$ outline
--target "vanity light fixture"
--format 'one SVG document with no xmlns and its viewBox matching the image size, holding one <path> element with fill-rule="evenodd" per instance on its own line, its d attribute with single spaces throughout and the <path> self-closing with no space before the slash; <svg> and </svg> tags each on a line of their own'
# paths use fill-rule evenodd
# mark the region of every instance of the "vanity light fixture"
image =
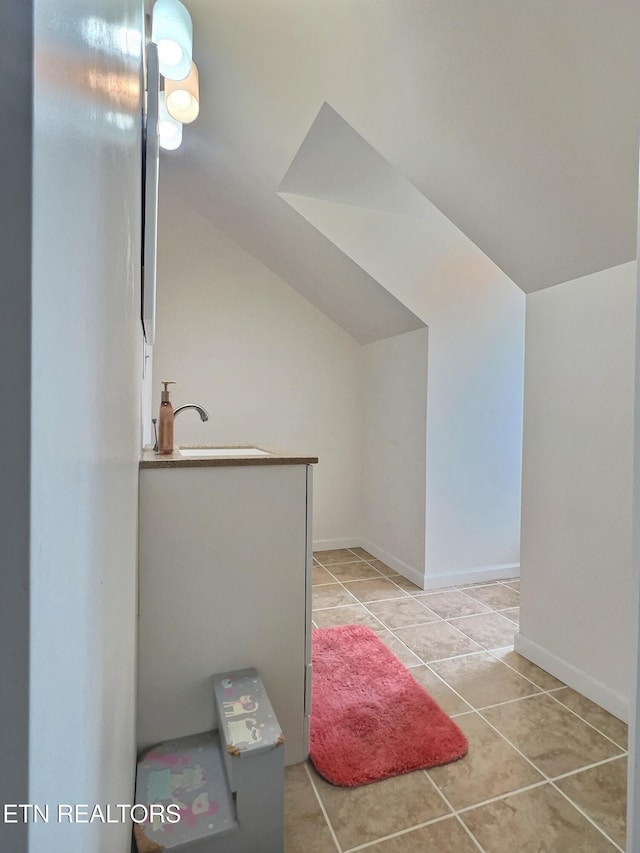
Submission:
<svg viewBox="0 0 640 853">
<path fill-rule="evenodd" d="M 158 123 L 159 146 L 166 150 L 176 150 L 182 142 L 183 124 L 193 122 L 199 114 L 199 79 L 198 70 L 192 59 L 193 28 L 191 18 L 187 9 L 179 0 L 156 0 L 151 13 L 151 41 L 157 49 L 159 74 L 164 78 L 164 90 L 159 84 Z M 151 89 L 156 87 L 149 84 L 148 93 L 152 98 Z"/>
<path fill-rule="evenodd" d="M 151 39 L 157 45 L 160 72 L 165 78 L 175 80 L 183 80 L 190 74 L 192 62 L 193 31 L 191 18 L 185 6 L 178 0 L 156 0 L 152 12 L 152 26 Z"/>
<path fill-rule="evenodd" d="M 166 150 L 174 150 L 178 148 L 182 141 L 183 124 L 172 117 L 167 108 L 166 97 L 166 92 L 159 92 L 158 125 L 158 131 L 160 147 Z"/>
<path fill-rule="evenodd" d="M 199 111 L 199 78 L 196 64 L 192 62 L 189 75 L 183 80 L 177 81 L 165 78 L 166 107 L 170 115 L 176 120 L 185 124 L 193 122 L 197 118 Z"/>
<path fill-rule="evenodd" d="M 146 15 L 146 94 L 143 117 L 144 132 L 142 158 L 143 185 L 142 230 L 142 321 L 146 345 L 152 347 L 155 337 L 157 234 L 159 149 L 175 150 L 182 144 L 183 124 L 194 121 L 199 112 L 198 70 L 192 60 L 192 23 L 188 11 L 179 0 L 156 0 L 150 16 Z M 167 106 L 167 99 L 171 95 L 171 112 Z"/>
</svg>

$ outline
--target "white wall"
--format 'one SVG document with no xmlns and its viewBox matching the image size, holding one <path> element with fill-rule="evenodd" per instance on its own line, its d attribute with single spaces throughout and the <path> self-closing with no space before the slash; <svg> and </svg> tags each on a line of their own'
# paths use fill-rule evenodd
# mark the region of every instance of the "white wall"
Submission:
<svg viewBox="0 0 640 853">
<path fill-rule="evenodd" d="M 633 501 L 633 554 L 631 612 L 632 636 L 630 693 L 629 706 L 629 740 L 627 810 L 627 851 L 640 850 L 640 372 L 636 368 L 634 388 L 634 446 Z M 635 363 L 640 365 L 640 280 L 636 269 Z"/>
<path fill-rule="evenodd" d="M 32 383 L 30 781 L 29 803 L 132 803 L 135 772 L 135 647 L 140 354 L 141 100 L 141 66 L 142 4 L 134 0 L 94 0 L 89 14 L 84 0 L 36 0 L 33 197 L 33 310 Z M 131 826 L 124 824 L 69 825 L 52 822 L 30 826 L 29 853 L 124 853 L 129 850 Z"/>
<path fill-rule="evenodd" d="M 432 318 L 429 328 L 429 349 L 427 451 L 427 581 L 430 586 L 516 575 L 519 569 L 522 414 L 524 345 L 524 294 L 492 264 L 464 257 L 443 271 L 435 288 L 436 298 L 422 297 L 423 316 Z"/>
<path fill-rule="evenodd" d="M 360 534 L 360 475 L 364 421 L 360 384 L 362 349 L 349 337 L 176 195 L 164 196 L 161 175 L 159 253 L 158 335 L 154 355 L 155 410 L 162 378 L 177 380 L 175 403 L 197 402 L 213 410 L 212 424 L 202 425 L 193 413 L 181 415 L 176 427 L 176 442 L 268 442 L 320 455 L 315 486 L 314 540 L 326 547 L 357 541 Z M 523 365 L 524 294 L 448 222 L 436 211 L 427 227 L 422 220 L 345 206 L 331 210 L 331 222 L 350 235 L 348 250 L 421 319 L 430 323 L 427 405 L 426 585 L 433 586 L 517 573 L 519 565 L 520 471 Z M 424 264 L 425 233 L 438 255 L 433 265 Z"/>
<path fill-rule="evenodd" d="M 29 606 L 30 439 L 31 255 L 32 62 L 32 4 L 27 3 L 0 4 L 0 75 L 3 81 L 3 131 L 0 135 L 0 214 L 0 243 L 2 308 L 0 312 L 0 363 L 5 366 L 0 377 L 0 395 L 10 409 L 0 422 L 0 442 L 4 450 L 0 464 L 0 539 L 2 546 L 0 565 L 4 582 L 0 599 L 0 646 L 3 650 L 0 714 L 0 751 L 6 771 L 0 774 L 0 804 L 28 802 Z M 28 853 L 27 825 L 4 823 L 0 819 L 0 849 L 20 853 Z"/>
<path fill-rule="evenodd" d="M 522 598 L 519 649 L 615 714 L 625 716 L 629 690 L 631 637 L 630 633 L 633 403 L 636 263 L 629 263 L 527 295 L 526 326 L 522 525 Z"/>
<path fill-rule="evenodd" d="M 428 329 L 424 328 L 369 344 L 363 348 L 364 360 L 364 394 L 363 407 L 364 425 L 362 505 L 363 509 L 363 546 L 419 584 L 423 585 L 425 570 L 426 420 L 428 341 Z"/>
<path fill-rule="evenodd" d="M 524 295 L 514 282 L 428 199 L 425 186 L 416 187 L 326 102 L 316 117 L 279 189 L 285 200 L 430 328 L 427 396 L 426 585 L 435 586 L 514 575 L 519 570 L 519 548 L 524 337 Z"/>
<path fill-rule="evenodd" d="M 517 574 L 519 566 L 522 412 L 525 298 L 523 292 L 423 196 L 421 217 L 365 208 L 356 203 L 338 203 L 301 196 L 287 198 L 295 208 L 429 326 L 429 353 L 427 415 L 426 577 L 429 587 Z"/>
<path fill-rule="evenodd" d="M 319 456 L 314 472 L 314 540 L 319 548 L 359 543 L 360 513 L 362 405 L 362 347 L 294 290 L 229 239 L 179 197 L 167 194 L 163 184 L 161 163 L 157 316 L 157 336 L 154 348 L 154 413 L 159 403 L 160 379 L 175 379 L 174 406 L 193 401 L 206 407 L 212 418 L 204 425 L 193 411 L 180 414 L 175 425 L 175 443 L 263 444 Z"/>
</svg>

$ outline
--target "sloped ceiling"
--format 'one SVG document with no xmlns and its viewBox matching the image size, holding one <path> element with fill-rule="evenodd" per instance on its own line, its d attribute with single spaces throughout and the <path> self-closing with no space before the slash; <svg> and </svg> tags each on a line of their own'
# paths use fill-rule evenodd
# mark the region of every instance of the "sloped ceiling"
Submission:
<svg viewBox="0 0 640 853">
<path fill-rule="evenodd" d="M 280 198 L 294 172 L 280 185 L 325 101 L 397 172 L 422 194 L 525 291 L 534 291 L 635 258 L 640 86 L 640 4 L 632 0 L 240 0 L 186 0 L 193 19 L 202 98 L 200 119 L 186 130 L 182 149 L 164 158 L 163 169 L 227 233 L 363 341 L 398 332 L 420 323 L 379 289 L 375 280 L 334 246 Z M 331 184 L 331 163 L 310 196 L 321 199 Z M 376 188 L 370 188 L 369 205 L 376 207 Z M 369 303 L 373 316 L 357 320 Z M 343 181 L 358 181 L 358 174 L 342 174 Z"/>
<path fill-rule="evenodd" d="M 420 218 L 428 217 L 429 202 L 405 177 L 400 174 L 328 104 L 324 103 L 278 188 L 280 195 L 294 194 L 340 203 L 352 204 L 371 209 L 377 209 Z"/>
<path fill-rule="evenodd" d="M 215 169 L 209 171 L 204 157 L 201 169 L 195 168 L 197 161 L 163 156 L 161 160 L 160 204 L 170 203 L 173 196 L 181 196 L 217 227 L 297 291 L 360 343 L 364 344 L 424 327 L 425 323 L 347 255 L 317 230 L 279 196 L 271 183 L 247 166 L 238 169 L 237 159 L 229 164 L 219 152 Z"/>
<path fill-rule="evenodd" d="M 279 194 L 308 221 L 396 297 L 425 321 L 431 324 L 447 306 L 450 311 L 470 287 L 482 292 L 485 280 L 493 279 L 500 288 L 517 289 L 504 273 L 421 193 L 386 161 L 325 102 L 279 187 Z M 467 280 L 461 290 L 459 278 L 463 266 Z"/>
</svg>

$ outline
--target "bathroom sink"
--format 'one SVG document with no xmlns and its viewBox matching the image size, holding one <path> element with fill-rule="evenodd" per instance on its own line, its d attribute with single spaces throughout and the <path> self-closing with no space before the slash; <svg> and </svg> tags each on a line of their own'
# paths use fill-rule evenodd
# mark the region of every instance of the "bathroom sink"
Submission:
<svg viewBox="0 0 640 853">
<path fill-rule="evenodd" d="M 178 450 L 181 455 L 187 457 L 198 457 L 202 458 L 223 457 L 255 457 L 272 455 L 270 453 L 255 447 L 179 447 Z"/>
</svg>

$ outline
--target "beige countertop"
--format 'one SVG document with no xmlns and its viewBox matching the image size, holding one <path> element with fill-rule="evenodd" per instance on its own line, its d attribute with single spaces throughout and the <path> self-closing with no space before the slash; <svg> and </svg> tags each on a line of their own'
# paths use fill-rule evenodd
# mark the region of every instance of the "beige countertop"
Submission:
<svg viewBox="0 0 640 853">
<path fill-rule="evenodd" d="M 192 448 L 205 449 L 209 447 L 218 451 L 222 449 L 229 451 L 229 455 L 203 456 L 191 457 L 181 455 L 177 448 L 170 454 L 160 454 L 150 449 L 144 449 L 141 454 L 140 463 L 140 468 L 163 468 L 236 466 L 259 465 L 313 464 L 318 462 L 318 457 L 302 455 L 258 445 L 215 446 L 211 445 L 184 445 L 185 449 Z M 267 455 L 261 456 L 250 456 L 234 455 L 234 450 L 240 450 L 249 447 L 253 447 L 265 451 Z"/>
</svg>

